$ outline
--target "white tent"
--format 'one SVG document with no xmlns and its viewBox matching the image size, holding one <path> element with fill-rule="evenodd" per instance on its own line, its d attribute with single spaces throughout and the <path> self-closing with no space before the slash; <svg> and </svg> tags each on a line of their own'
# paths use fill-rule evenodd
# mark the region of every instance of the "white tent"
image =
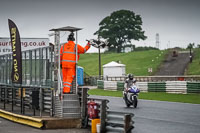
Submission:
<svg viewBox="0 0 200 133">
<path fill-rule="evenodd" d="M 103 75 L 105 80 L 107 76 L 110 77 L 125 76 L 126 75 L 125 68 L 126 66 L 123 64 L 121 64 L 113 61 L 107 64 L 103 65 Z"/>
</svg>

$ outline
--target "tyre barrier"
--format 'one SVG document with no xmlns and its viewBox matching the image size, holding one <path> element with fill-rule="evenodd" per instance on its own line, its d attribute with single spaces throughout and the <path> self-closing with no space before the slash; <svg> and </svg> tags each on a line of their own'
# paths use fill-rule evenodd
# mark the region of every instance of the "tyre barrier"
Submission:
<svg viewBox="0 0 200 133">
<path fill-rule="evenodd" d="M 138 82 L 136 83 L 141 92 L 158 92 L 175 93 L 179 93 L 183 94 L 192 93 L 200 93 L 200 82 L 182 81 L 168 81 L 164 82 Z M 124 90 L 124 82 L 120 81 L 108 81 L 98 80 L 97 85 L 98 88 L 101 87 L 100 89 L 110 90 L 115 91 L 120 90 L 120 91 Z"/>
</svg>

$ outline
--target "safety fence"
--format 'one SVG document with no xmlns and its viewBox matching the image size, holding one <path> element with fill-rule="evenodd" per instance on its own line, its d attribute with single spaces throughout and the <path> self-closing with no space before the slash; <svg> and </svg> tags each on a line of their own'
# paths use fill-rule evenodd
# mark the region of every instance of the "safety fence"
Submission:
<svg viewBox="0 0 200 133">
<path fill-rule="evenodd" d="M 200 82 L 182 81 L 167 81 L 163 82 L 137 82 L 137 85 L 141 92 L 159 92 L 176 93 L 184 93 L 182 94 L 191 93 L 200 93 Z M 124 82 L 120 81 L 108 81 L 98 80 L 97 82 L 97 86 L 99 89 L 112 90 L 121 90 L 121 92 L 124 88 Z"/>
<path fill-rule="evenodd" d="M 3 55 L 0 55 L 0 98 L 1 102 L 5 105 L 2 107 L 6 110 L 11 104 L 11 111 L 16 111 L 17 107 L 21 107 L 21 113 L 23 114 L 27 114 L 31 112 L 34 113 L 31 115 L 39 115 L 41 116 L 43 112 L 48 113 L 44 115 L 53 115 L 53 107 L 54 91 L 50 88 L 52 88 L 54 79 L 53 75 L 54 59 L 54 55 L 53 48 L 51 47 L 42 47 L 44 48 L 40 48 L 24 51 L 22 51 L 22 83 L 21 85 L 17 84 L 13 84 L 11 80 L 12 66 L 12 53 Z M 39 111 L 39 114 L 36 113 Z"/>
<path fill-rule="evenodd" d="M 22 53 L 22 86 L 45 86 L 49 87 L 53 85 L 53 73 L 54 55 L 52 47 L 42 47 L 44 48 L 40 48 L 24 51 Z M 0 55 L 0 84 L 3 85 L 12 85 L 11 77 L 12 67 L 12 54 L 10 53 L 11 54 Z"/>
</svg>

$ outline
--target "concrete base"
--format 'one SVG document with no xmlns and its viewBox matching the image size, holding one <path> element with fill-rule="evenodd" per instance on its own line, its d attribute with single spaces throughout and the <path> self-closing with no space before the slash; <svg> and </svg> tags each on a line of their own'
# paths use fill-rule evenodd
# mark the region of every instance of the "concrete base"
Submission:
<svg viewBox="0 0 200 133">
<path fill-rule="evenodd" d="M 7 119 L 11 121 L 26 125 L 38 128 L 49 129 L 59 129 L 76 128 L 81 128 L 81 119 L 69 119 L 50 117 L 33 117 L 22 115 L 17 114 L 6 111 L 0 109 L 0 117 Z"/>
<path fill-rule="evenodd" d="M 75 128 L 81 128 L 81 119 L 70 119 L 54 118 L 42 118 L 43 122 L 43 128 L 46 129 L 60 129 Z"/>
</svg>

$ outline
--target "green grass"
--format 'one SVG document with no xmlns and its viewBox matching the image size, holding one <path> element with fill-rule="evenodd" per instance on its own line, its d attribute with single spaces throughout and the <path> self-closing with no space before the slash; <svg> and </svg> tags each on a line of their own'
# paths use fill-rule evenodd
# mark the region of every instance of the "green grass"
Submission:
<svg viewBox="0 0 200 133">
<path fill-rule="evenodd" d="M 190 63 L 187 71 L 187 75 L 200 75 L 200 48 L 196 48 L 194 51 L 194 57 L 192 62 L 191 65 Z"/>
<path fill-rule="evenodd" d="M 134 75 L 141 76 L 145 76 L 150 75 L 148 72 L 148 68 L 153 68 L 153 71 L 157 70 L 161 63 L 164 59 L 164 57 L 167 52 L 167 51 L 154 50 L 150 50 L 148 51 L 142 51 L 126 53 L 112 53 L 108 54 L 104 53 L 101 54 L 101 62 L 102 66 L 101 67 L 105 64 L 106 64 L 112 61 L 121 61 L 121 63 L 126 65 L 126 73 L 133 73 Z M 98 75 L 98 53 L 89 53 L 85 54 L 80 55 L 80 59 L 78 65 L 83 67 L 85 72 L 90 75 Z M 102 71 L 103 73 L 103 68 Z"/>
<path fill-rule="evenodd" d="M 142 91 L 139 95 L 139 99 L 154 100 L 163 101 L 178 102 L 187 103 L 200 104 L 200 94 L 174 94 L 159 92 L 154 92 L 142 93 Z M 110 91 L 99 89 L 93 89 L 88 91 L 88 93 L 91 95 L 96 95 L 107 96 L 122 97 L 122 91 Z"/>
</svg>

